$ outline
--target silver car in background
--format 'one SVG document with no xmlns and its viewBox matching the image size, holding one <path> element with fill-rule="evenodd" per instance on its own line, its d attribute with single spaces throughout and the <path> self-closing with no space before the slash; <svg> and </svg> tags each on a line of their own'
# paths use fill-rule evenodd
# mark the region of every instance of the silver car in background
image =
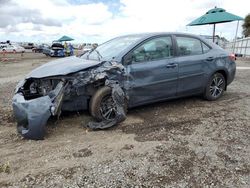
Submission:
<svg viewBox="0 0 250 188">
<path fill-rule="evenodd" d="M 7 44 L 0 44 L 0 52 L 15 53 L 24 53 L 25 51 L 26 50 L 22 47 L 16 44 L 11 44 L 5 43 Z"/>
</svg>

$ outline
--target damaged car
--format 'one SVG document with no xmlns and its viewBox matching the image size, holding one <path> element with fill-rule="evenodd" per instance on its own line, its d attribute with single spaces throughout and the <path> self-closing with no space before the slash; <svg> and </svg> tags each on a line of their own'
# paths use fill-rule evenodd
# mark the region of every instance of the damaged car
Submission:
<svg viewBox="0 0 250 188">
<path fill-rule="evenodd" d="M 35 69 L 30 73 L 17 85 L 13 99 L 13 109 L 17 124 L 17 130 L 24 137 L 30 139 L 43 139 L 46 133 L 45 129 L 48 119 L 52 116 L 60 116 L 62 111 L 70 111 L 89 110 L 91 115 L 97 120 L 93 122 L 89 122 L 87 126 L 93 129 L 103 129 L 111 127 L 126 119 L 127 109 L 133 107 L 180 97 L 195 95 L 202 95 L 206 99 L 211 101 L 220 98 L 227 87 L 234 79 L 236 68 L 234 60 L 234 55 L 227 52 L 218 46 L 198 36 L 194 35 L 178 33 L 147 33 L 143 34 L 135 34 L 118 37 L 108 41 L 79 57 L 69 57 L 52 61 Z"/>
</svg>

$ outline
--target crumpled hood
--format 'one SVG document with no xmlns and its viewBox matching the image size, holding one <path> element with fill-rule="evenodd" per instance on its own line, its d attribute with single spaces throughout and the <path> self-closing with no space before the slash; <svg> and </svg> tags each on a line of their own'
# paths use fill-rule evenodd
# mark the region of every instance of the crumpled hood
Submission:
<svg viewBox="0 0 250 188">
<path fill-rule="evenodd" d="M 40 78 L 54 76 L 62 75 L 66 75 L 72 73 L 91 67 L 95 66 L 101 63 L 100 61 L 90 60 L 83 59 L 75 56 L 70 56 L 72 57 L 68 57 L 52 61 L 41 66 L 35 69 L 26 76 L 26 80 L 28 78 Z"/>
</svg>

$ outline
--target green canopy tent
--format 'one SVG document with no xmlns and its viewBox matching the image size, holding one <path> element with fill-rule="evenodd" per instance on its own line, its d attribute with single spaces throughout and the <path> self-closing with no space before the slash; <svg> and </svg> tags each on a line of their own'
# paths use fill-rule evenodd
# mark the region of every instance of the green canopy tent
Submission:
<svg viewBox="0 0 250 188">
<path fill-rule="evenodd" d="M 60 42 L 66 41 L 70 41 L 74 40 L 74 39 L 70 37 L 64 35 L 64 37 L 63 35 L 60 39 L 56 40 Z"/>
<path fill-rule="evenodd" d="M 210 10 L 204 15 L 196 19 L 187 25 L 188 26 L 195 26 L 204 25 L 213 24 L 213 43 L 215 39 L 215 25 L 218 23 L 223 23 L 227 22 L 238 21 L 237 26 L 235 38 L 236 40 L 238 30 L 239 20 L 243 20 L 243 18 L 233 14 L 226 12 L 225 9 L 215 7 L 215 8 Z"/>
</svg>

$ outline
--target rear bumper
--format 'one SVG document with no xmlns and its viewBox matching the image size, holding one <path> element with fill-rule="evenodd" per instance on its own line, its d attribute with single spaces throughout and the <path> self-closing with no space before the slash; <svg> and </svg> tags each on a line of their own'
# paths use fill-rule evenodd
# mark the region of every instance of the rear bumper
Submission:
<svg viewBox="0 0 250 188">
<path fill-rule="evenodd" d="M 228 73 L 227 84 L 228 85 L 234 80 L 236 72 L 236 63 L 235 62 L 231 62 L 231 63 L 228 69 Z"/>
<path fill-rule="evenodd" d="M 20 134 L 25 138 L 29 139 L 33 139 L 37 140 L 44 139 L 45 133 L 45 126 L 47 122 L 47 121 L 51 115 L 51 108 L 53 105 L 49 96 L 46 96 L 30 100 L 25 100 L 22 94 L 18 93 L 14 95 L 12 104 L 15 118 L 16 118 L 17 124 L 17 129 Z"/>
</svg>

